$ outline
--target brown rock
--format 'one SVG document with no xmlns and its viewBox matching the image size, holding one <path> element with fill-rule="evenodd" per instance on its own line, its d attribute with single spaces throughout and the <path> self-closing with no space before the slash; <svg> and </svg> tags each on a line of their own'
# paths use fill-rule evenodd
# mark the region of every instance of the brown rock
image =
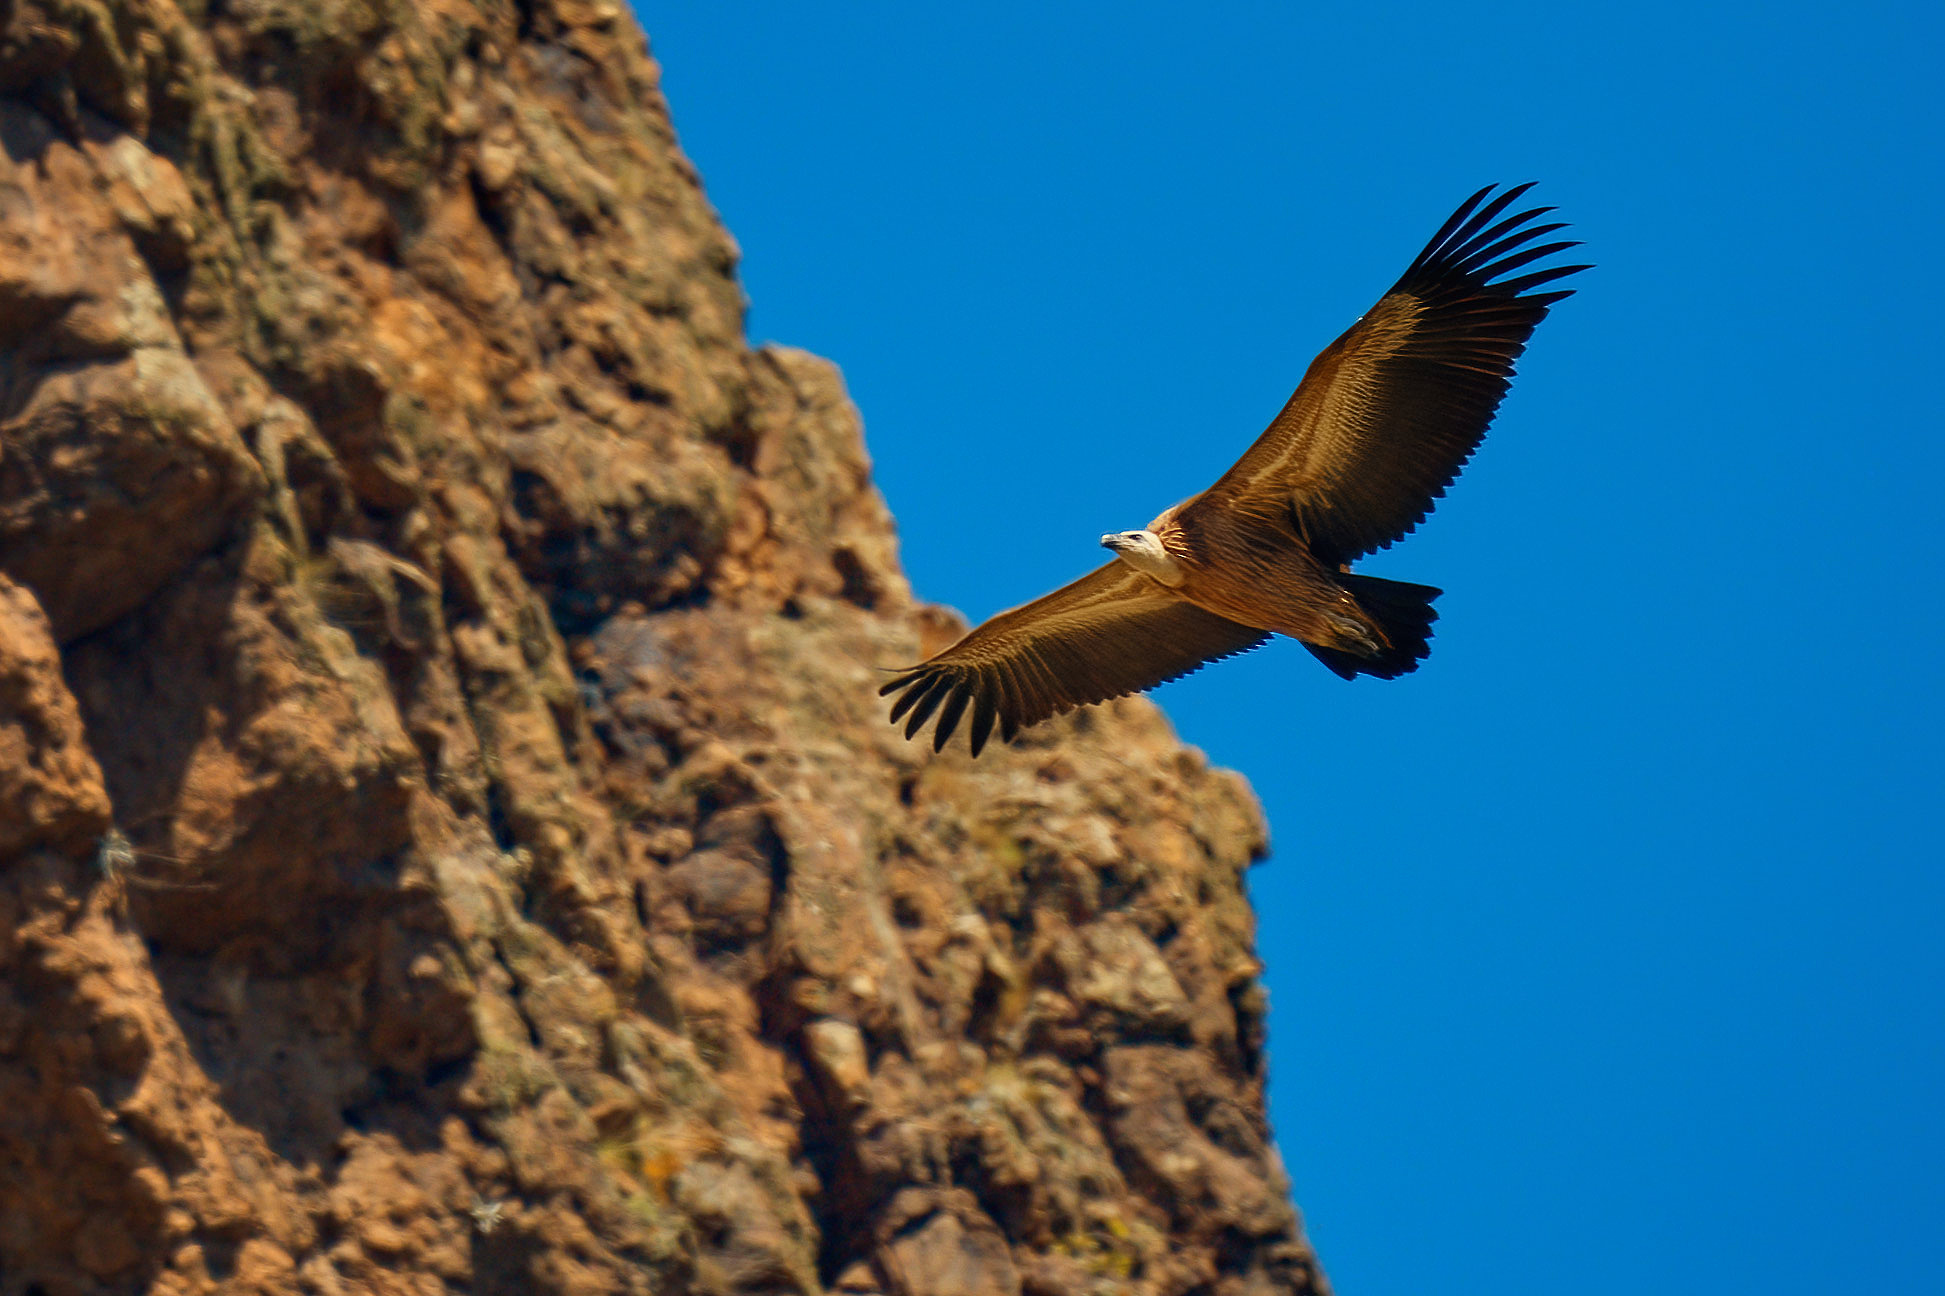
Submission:
<svg viewBox="0 0 1945 1296">
<path fill-rule="evenodd" d="M 668 872 L 669 890 L 682 899 L 692 913 L 697 937 L 713 946 L 741 945 L 757 937 L 765 930 L 772 901 L 772 882 L 767 870 L 727 852 L 704 850 L 689 855 Z"/>
<path fill-rule="evenodd" d="M 1110 1028 L 1124 1035 L 1173 1037 L 1185 1033 L 1189 1023 L 1190 1003 L 1156 948 L 1126 914 L 1110 913 L 1086 929 L 1082 942 L 1083 953 L 1074 990 L 1081 1002 L 1097 1006 L 1110 1014 Z"/>
<path fill-rule="evenodd" d="M 0 861 L 16 858 L 35 847 L 52 846 L 83 852 L 108 829 L 109 803 L 98 766 L 87 748 L 78 710 L 61 673 L 61 660 L 46 619 L 30 593 L 0 575 Z"/>
<path fill-rule="evenodd" d="M 141 1256 L 140 1248 L 121 1220 L 112 1214 L 99 1213 L 88 1216 L 75 1232 L 73 1240 L 74 1260 L 84 1271 L 98 1278 L 109 1278 L 135 1265 Z"/>
<path fill-rule="evenodd" d="M 1017 1296 L 1022 1287 L 1007 1242 L 990 1220 L 958 1203 L 959 1209 L 940 1209 L 920 1216 L 882 1247 L 880 1265 L 890 1278 L 891 1290 L 903 1296 Z"/>
<path fill-rule="evenodd" d="M 866 1095 L 870 1077 L 868 1060 L 862 1035 L 852 1023 L 831 1019 L 821 1019 L 808 1024 L 804 1031 L 805 1052 L 836 1108 L 841 1111 L 858 1104 Z"/>
<path fill-rule="evenodd" d="M 79 149 L 55 139 L 34 159 L 15 157 L 7 166 L 10 201 L 0 202 L 0 298 L 16 331 L 2 338 L 13 353 L 6 414 L 0 422 L 0 566 L 34 589 L 63 642 L 106 624 L 129 611 L 216 542 L 262 484 L 255 462 L 182 346 L 162 289 L 139 254 L 126 222 L 133 219 L 149 231 L 188 219 L 180 175 L 129 137 L 118 137 L 110 147 Z M 167 215 L 140 201 L 140 183 Z"/>
</svg>

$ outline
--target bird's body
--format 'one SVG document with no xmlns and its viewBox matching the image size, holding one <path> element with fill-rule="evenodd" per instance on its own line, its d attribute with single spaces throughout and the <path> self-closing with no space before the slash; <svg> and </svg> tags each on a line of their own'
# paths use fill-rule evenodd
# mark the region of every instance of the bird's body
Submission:
<svg viewBox="0 0 1945 1296">
<path fill-rule="evenodd" d="M 1104 546 L 1115 551 L 1117 559 L 1167 587 L 1176 596 L 1228 619 L 1310 643 L 1376 651 L 1386 640 L 1382 630 L 1303 544 L 1281 527 L 1243 524 L 1217 510 L 1194 511 L 1199 496 L 1164 513 L 1135 535 L 1151 535 L 1166 575 L 1152 570 L 1158 564 L 1120 536 L 1103 537 Z"/>
<path fill-rule="evenodd" d="M 1553 267 L 1508 280 L 1500 277 L 1574 243 L 1529 244 L 1562 225 L 1529 225 L 1547 207 L 1499 217 L 1529 186 L 1517 186 L 1486 202 L 1490 187 L 1461 205 L 1389 293 L 1318 356 L 1284 409 L 1238 462 L 1209 489 L 1161 514 L 1144 529 L 1102 536 L 1116 560 L 1058 591 L 990 619 L 952 647 L 891 680 L 882 691 L 901 694 L 890 715 L 912 737 L 936 711 L 935 748 L 941 748 L 969 710 L 975 756 L 997 724 L 1003 737 L 1064 710 L 1154 686 L 1261 643 L 1274 632 L 1296 638 L 1338 675 L 1390 678 L 1412 671 L 1428 652 L 1436 588 L 1351 573 L 1350 563 L 1412 531 L 1483 438 L 1529 335 L 1565 290 L 1527 291 L 1587 267 Z"/>
</svg>

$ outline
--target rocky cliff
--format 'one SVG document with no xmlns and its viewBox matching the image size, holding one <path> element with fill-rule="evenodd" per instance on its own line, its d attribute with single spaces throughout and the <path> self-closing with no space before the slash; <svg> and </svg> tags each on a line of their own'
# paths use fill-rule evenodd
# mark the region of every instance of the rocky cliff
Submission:
<svg viewBox="0 0 1945 1296">
<path fill-rule="evenodd" d="M 1264 1124 L 1263 999 L 1241 876 L 1265 841 L 1247 788 L 1182 747 L 1145 700 L 1080 713 L 974 762 L 907 744 L 883 721 L 876 671 L 945 643 L 958 623 L 911 598 L 838 374 L 808 354 L 746 346 L 733 248 L 678 150 L 643 39 L 619 0 L 10 0 L 0 13 L 0 1293 L 527 1293 L 1246 1294 L 1322 1292 Z"/>
</svg>

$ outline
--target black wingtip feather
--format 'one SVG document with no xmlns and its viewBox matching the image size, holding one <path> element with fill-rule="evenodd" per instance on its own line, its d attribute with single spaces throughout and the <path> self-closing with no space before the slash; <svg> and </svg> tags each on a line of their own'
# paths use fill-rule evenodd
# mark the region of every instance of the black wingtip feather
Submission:
<svg viewBox="0 0 1945 1296">
<path fill-rule="evenodd" d="M 1576 239 L 1551 243 L 1513 253 L 1476 272 L 1478 279 L 1491 280 L 1510 273 L 1544 257 L 1581 245 Z M 1493 288 L 1502 286 L 1494 283 Z"/>
<path fill-rule="evenodd" d="M 941 674 L 928 677 L 919 677 L 911 689 L 900 698 L 892 709 L 888 718 L 890 723 L 896 724 L 903 715 L 922 700 L 927 695 L 937 691 L 945 683 L 945 677 Z"/>
<path fill-rule="evenodd" d="M 979 755 L 992 731 L 998 713 L 992 689 L 988 687 L 980 689 L 976 699 L 970 730 L 970 754 L 975 758 Z"/>
<path fill-rule="evenodd" d="M 1433 250 L 1441 246 L 1465 220 L 1475 207 L 1489 195 L 1496 186 L 1489 184 L 1472 195 L 1453 213 L 1434 235 L 1420 255 L 1419 261 L 1424 260 Z"/>
<path fill-rule="evenodd" d="M 1508 254 L 1523 255 L 1519 250 L 1534 239 L 1568 227 L 1567 222 L 1554 222 L 1524 230 L 1480 247 L 1454 263 L 1454 269 L 1461 273 L 1486 280 L 1501 272 L 1499 258 Z M 1557 246 L 1577 246 L 1577 242 L 1568 242 Z"/>
<path fill-rule="evenodd" d="M 934 753 L 942 751 L 958 724 L 972 695 L 972 684 L 962 683 L 952 690 L 936 724 L 933 741 Z"/>
<path fill-rule="evenodd" d="M 945 675 L 939 675 L 925 687 L 923 695 L 907 720 L 904 734 L 907 739 L 912 739 L 946 698 L 950 681 Z"/>
<path fill-rule="evenodd" d="M 1576 294 L 1574 289 L 1564 289 L 1551 293 L 1530 295 L 1522 299 L 1533 303 L 1536 308 L 1546 310 L 1556 303 Z"/>
<path fill-rule="evenodd" d="M 1454 241 L 1462 245 L 1476 242 L 1485 228 L 1499 217 L 1531 184 L 1504 191 L 1474 214 L 1454 237 Z"/>
<path fill-rule="evenodd" d="M 1517 295 L 1525 293 L 1528 289 L 1594 268 L 1592 265 L 1569 265 L 1571 266 L 1552 267 L 1524 276 L 1494 284 L 1495 288 Z M 1574 289 L 1562 290 L 1559 296 L 1573 295 Z"/>
<path fill-rule="evenodd" d="M 1467 241 L 1468 249 L 1488 249 L 1502 242 L 1508 245 L 1515 245 L 1544 233 L 1567 227 L 1567 222 L 1555 222 L 1520 230 L 1522 224 L 1555 209 L 1545 207 L 1530 209 L 1503 220 Z M 1470 251 L 1464 261 L 1480 261 L 1490 259 L 1491 251 Z"/>
<path fill-rule="evenodd" d="M 1394 287 L 1420 293 L 1446 288 L 1491 286 L 1498 293 L 1514 295 L 1530 284 L 1526 280 L 1491 283 L 1497 277 L 1579 243 L 1564 241 L 1538 248 L 1529 246 L 1537 239 L 1567 227 L 1566 222 L 1529 223 L 1555 210 L 1549 206 L 1535 207 L 1501 219 L 1501 214 L 1535 184 L 1527 182 L 1494 193 L 1496 186 L 1488 186 L 1468 198 L 1431 239 Z M 1563 269 L 1555 278 L 1575 271 Z"/>
</svg>

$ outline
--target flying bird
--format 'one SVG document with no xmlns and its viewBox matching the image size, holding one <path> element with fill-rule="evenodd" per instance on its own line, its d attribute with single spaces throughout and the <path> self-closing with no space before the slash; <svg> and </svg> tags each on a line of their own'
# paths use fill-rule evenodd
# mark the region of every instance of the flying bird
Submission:
<svg viewBox="0 0 1945 1296">
<path fill-rule="evenodd" d="M 899 672 L 879 692 L 899 695 L 889 715 L 913 738 L 936 713 L 933 749 L 941 750 L 970 710 L 970 750 L 976 757 L 996 727 L 1009 743 L 1021 729 L 1083 705 L 1148 689 L 1259 645 L 1276 632 L 1296 639 L 1338 676 L 1392 678 L 1412 671 L 1428 653 L 1437 588 L 1352 573 L 1350 564 L 1412 532 L 1480 445 L 1533 329 L 1571 289 L 1534 290 L 1590 267 L 1558 264 L 1506 278 L 1578 241 L 1536 242 L 1566 225 L 1534 222 L 1555 209 L 1538 207 L 1502 216 L 1530 187 L 1525 183 L 1496 194 L 1490 185 L 1463 202 L 1379 302 L 1315 358 L 1290 400 L 1247 452 L 1209 489 L 1167 510 L 1144 528 L 1100 537 L 1114 556 L 1106 565 L 1042 599 L 996 615 L 935 657 Z"/>
</svg>

